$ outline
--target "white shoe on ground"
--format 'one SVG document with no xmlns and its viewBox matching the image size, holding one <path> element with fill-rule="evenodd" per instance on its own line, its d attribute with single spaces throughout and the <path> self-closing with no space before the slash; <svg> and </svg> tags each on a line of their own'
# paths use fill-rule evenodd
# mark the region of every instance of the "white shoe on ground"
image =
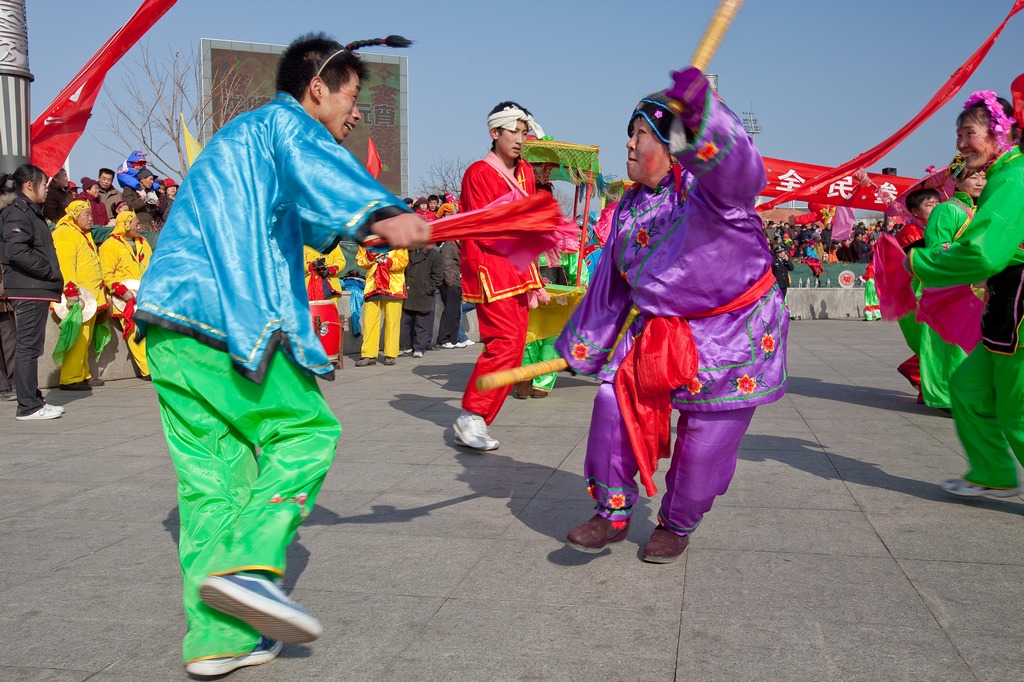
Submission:
<svg viewBox="0 0 1024 682">
<path fill-rule="evenodd" d="M 501 443 L 488 435 L 486 423 L 482 416 L 464 411 L 453 425 L 456 443 L 470 448 L 482 451 L 488 451 L 497 449 Z"/>
<path fill-rule="evenodd" d="M 193 661 L 185 665 L 186 671 L 195 676 L 207 677 L 224 675 L 242 667 L 259 665 L 267 663 L 275 659 L 283 649 L 283 643 L 263 636 L 252 651 L 236 656 L 229 656 Z"/>
<path fill-rule="evenodd" d="M 453 349 L 460 346 L 458 346 L 450 342 L 444 342 L 446 343 L 440 345 L 440 348 L 445 349 Z"/>
<path fill-rule="evenodd" d="M 414 358 L 423 358 L 425 354 L 421 351 L 413 351 L 412 356 Z"/>
<path fill-rule="evenodd" d="M 1022 494 L 1022 487 L 1017 487 L 1004 489 L 998 488 L 991 488 L 977 485 L 966 481 L 962 479 L 950 479 L 941 483 L 940 486 L 945 492 L 962 497 L 983 497 L 1004 498 L 1016 496 Z"/>
<path fill-rule="evenodd" d="M 65 410 L 65 407 L 57 405 L 47 404 L 52 410 L 56 410 L 60 414 L 64 414 Z"/>
<path fill-rule="evenodd" d="M 16 416 L 16 420 L 22 421 L 37 420 L 48 420 L 58 418 L 62 416 L 64 412 L 63 408 L 45 404 L 35 412 L 21 416 Z"/>
<path fill-rule="evenodd" d="M 401 349 L 399 352 L 399 356 L 408 355 L 412 353 L 413 352 L 411 348 L 407 349 Z"/>
</svg>

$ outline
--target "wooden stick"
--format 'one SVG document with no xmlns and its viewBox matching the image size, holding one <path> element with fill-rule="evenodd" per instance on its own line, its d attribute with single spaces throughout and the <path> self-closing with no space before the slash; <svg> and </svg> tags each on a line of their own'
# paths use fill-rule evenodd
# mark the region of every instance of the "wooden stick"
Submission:
<svg viewBox="0 0 1024 682">
<path fill-rule="evenodd" d="M 742 5 L 743 0 L 721 0 L 717 9 L 711 19 L 700 42 L 693 55 L 690 64 L 704 73 L 725 34 Z M 669 106 L 677 115 L 681 114 L 684 108 L 683 103 L 671 99 Z"/>
<path fill-rule="evenodd" d="M 477 390 L 487 391 L 529 380 L 545 374 L 564 370 L 568 368 L 568 363 L 562 357 L 551 360 L 539 362 L 509 370 L 500 371 L 480 376 L 476 382 Z"/>
</svg>

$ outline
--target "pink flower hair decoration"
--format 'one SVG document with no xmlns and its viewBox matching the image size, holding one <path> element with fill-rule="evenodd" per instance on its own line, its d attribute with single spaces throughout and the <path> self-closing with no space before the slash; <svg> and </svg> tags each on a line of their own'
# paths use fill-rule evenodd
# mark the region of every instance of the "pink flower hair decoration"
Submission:
<svg viewBox="0 0 1024 682">
<path fill-rule="evenodd" d="M 1010 140 L 1012 129 L 1017 121 L 1011 116 L 1006 115 L 1002 105 L 998 102 L 996 93 L 990 90 L 981 90 L 971 94 L 964 105 L 964 110 L 980 102 L 984 104 L 990 115 L 990 130 L 996 138 L 1002 150 L 1007 151 L 1013 146 Z"/>
</svg>

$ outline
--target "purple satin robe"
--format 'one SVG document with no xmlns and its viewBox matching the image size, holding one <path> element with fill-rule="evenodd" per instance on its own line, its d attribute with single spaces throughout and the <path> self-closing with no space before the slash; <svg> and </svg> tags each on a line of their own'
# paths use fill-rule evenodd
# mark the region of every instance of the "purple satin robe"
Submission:
<svg viewBox="0 0 1024 682">
<path fill-rule="evenodd" d="M 620 201 L 609 238 L 587 292 L 555 346 L 574 371 L 610 381 L 646 317 L 687 317 L 724 306 L 748 290 L 769 269 L 772 260 L 760 219 L 754 208 L 756 196 L 767 183 L 761 156 L 738 119 L 719 99 L 711 96 L 695 140 L 675 156 L 684 169 L 678 189 L 672 172 L 654 190 L 637 184 Z M 788 321 L 782 293 L 774 286 L 761 300 L 735 312 L 689 321 L 700 359 L 696 379 L 672 392 L 673 407 L 689 411 L 718 411 L 757 406 L 775 401 L 784 394 L 787 379 L 785 350 Z M 615 342 L 632 306 L 638 309 L 639 315 L 616 348 Z"/>
</svg>

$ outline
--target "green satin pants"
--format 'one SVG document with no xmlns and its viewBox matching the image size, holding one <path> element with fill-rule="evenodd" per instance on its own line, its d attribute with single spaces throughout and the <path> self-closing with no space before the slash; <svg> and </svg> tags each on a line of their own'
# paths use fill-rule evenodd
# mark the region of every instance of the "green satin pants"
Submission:
<svg viewBox="0 0 1024 682">
<path fill-rule="evenodd" d="M 188 626 L 182 649 L 185 662 L 249 652 L 259 640 L 259 633 L 243 622 L 207 607 L 199 598 L 198 587 L 208 575 L 254 570 L 280 576 L 285 572 L 285 553 L 301 522 L 311 509 L 336 452 L 341 427 L 323 398 L 315 378 L 304 371 L 281 350 L 275 352 L 261 385 L 246 379 L 232 367 L 229 355 L 181 334 L 149 324 L 147 331 L 147 354 L 168 447 L 178 479 L 178 508 L 180 520 L 179 555 L 183 577 L 183 604 Z"/>
<path fill-rule="evenodd" d="M 1012 488 L 1018 485 L 1018 461 L 1024 464 L 1024 350 L 1019 349 L 1012 355 L 993 353 L 980 343 L 957 369 L 951 380 L 952 411 L 959 438 L 967 454 L 969 469 L 964 479 L 977 485 L 994 488 Z"/>
<path fill-rule="evenodd" d="M 555 342 L 558 337 L 548 337 L 525 344 L 523 365 L 556 359 L 560 357 L 559 353 L 555 350 Z M 532 380 L 532 388 L 549 392 L 554 388 L 558 374 L 554 372 L 548 374 L 540 375 Z"/>
</svg>

